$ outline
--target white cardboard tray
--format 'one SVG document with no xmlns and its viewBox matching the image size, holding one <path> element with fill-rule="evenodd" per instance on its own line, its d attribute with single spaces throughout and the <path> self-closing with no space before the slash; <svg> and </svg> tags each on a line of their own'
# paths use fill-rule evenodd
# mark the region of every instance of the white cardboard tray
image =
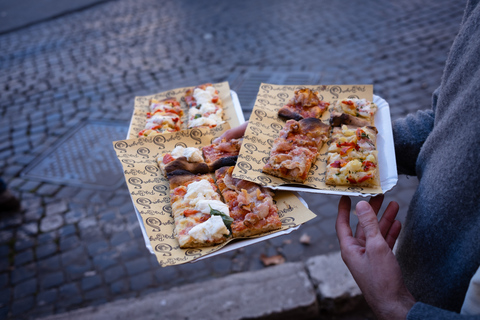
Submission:
<svg viewBox="0 0 480 320">
<path fill-rule="evenodd" d="M 391 121 L 389 104 L 382 98 L 374 94 L 373 98 L 373 102 L 377 104 L 378 109 L 375 118 L 375 125 L 378 131 L 377 140 L 378 157 L 380 172 L 380 180 L 382 192 L 384 193 L 392 189 L 398 183 L 398 177 L 395 154 L 392 128 Z M 346 191 L 340 191 L 303 187 L 296 185 L 281 185 L 276 187 L 266 186 L 275 190 L 282 190 L 298 192 L 316 193 L 337 195 L 358 196 L 367 197 L 372 196 L 375 194 Z"/>
</svg>

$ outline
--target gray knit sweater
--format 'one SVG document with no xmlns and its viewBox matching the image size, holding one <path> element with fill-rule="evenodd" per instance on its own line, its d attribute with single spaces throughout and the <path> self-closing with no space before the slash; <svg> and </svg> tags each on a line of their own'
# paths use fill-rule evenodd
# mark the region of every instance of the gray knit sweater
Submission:
<svg viewBox="0 0 480 320">
<path fill-rule="evenodd" d="M 397 255 L 407 286 L 418 302 L 413 306 L 406 319 L 480 319 L 480 316 L 462 316 L 457 314 L 460 310 L 471 278 L 480 265 L 480 7 L 479 0 L 468 0 L 461 27 L 449 53 L 440 87 L 434 92 L 431 110 L 421 111 L 393 123 L 393 128 L 398 169 L 400 173 L 419 176 L 419 186 L 411 202 L 399 244 Z"/>
</svg>

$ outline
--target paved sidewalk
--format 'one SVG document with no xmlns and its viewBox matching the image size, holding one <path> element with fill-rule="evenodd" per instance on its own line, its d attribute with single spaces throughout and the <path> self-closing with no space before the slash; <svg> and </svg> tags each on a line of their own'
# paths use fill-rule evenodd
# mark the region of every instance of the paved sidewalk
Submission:
<svg viewBox="0 0 480 320">
<path fill-rule="evenodd" d="M 247 120 L 252 106 L 252 97 L 261 82 L 274 81 L 301 84 L 335 84 L 374 83 L 374 92 L 390 102 L 392 119 L 396 119 L 420 108 L 428 108 L 432 91 L 439 85 L 444 62 L 461 20 L 465 1 L 441 0 L 416 0 L 351 2 L 346 0 L 326 1 L 189 1 L 119 0 L 102 3 L 80 11 L 0 35 L 0 175 L 22 202 L 22 211 L 0 215 L 0 319 L 31 319 L 130 298 L 139 298 L 187 284 L 222 278 L 233 274 L 266 269 L 259 257 L 280 254 L 289 262 L 306 262 L 309 258 L 339 250 L 334 228 L 338 197 L 312 194 L 301 194 L 318 217 L 307 223 L 296 232 L 193 264 L 162 268 L 146 248 L 122 173 L 110 142 L 125 138 L 135 97 L 205 82 L 229 81 L 232 89 L 237 92 Z M 386 195 L 386 201 L 395 200 L 400 203 L 402 220 L 416 184 L 416 178 L 400 177 L 398 185 Z M 304 234 L 310 236 L 310 244 L 303 244 L 299 239 Z"/>
</svg>

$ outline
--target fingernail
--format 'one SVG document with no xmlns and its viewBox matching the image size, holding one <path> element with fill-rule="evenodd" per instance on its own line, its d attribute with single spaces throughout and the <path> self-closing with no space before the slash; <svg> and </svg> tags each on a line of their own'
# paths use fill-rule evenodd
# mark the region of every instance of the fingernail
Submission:
<svg viewBox="0 0 480 320">
<path fill-rule="evenodd" d="M 357 215 L 361 215 L 364 214 L 370 210 L 370 205 L 365 201 L 361 201 L 357 203 L 356 207 L 356 211 Z"/>
</svg>

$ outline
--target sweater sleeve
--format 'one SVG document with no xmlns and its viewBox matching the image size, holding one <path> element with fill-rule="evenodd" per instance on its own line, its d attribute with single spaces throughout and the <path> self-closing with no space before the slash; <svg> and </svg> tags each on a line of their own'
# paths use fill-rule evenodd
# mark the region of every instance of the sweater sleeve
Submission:
<svg viewBox="0 0 480 320">
<path fill-rule="evenodd" d="M 480 320 L 480 315 L 463 315 L 453 312 L 445 310 L 426 304 L 419 302 L 417 302 L 411 309 L 407 315 L 407 320 L 426 320 L 430 319 L 441 320 Z"/>
<path fill-rule="evenodd" d="M 417 111 L 416 113 L 407 115 L 405 118 L 399 119 L 393 122 L 392 126 L 395 148 L 397 166 L 399 174 L 404 174 L 416 176 L 416 171 L 415 169 L 417 158 L 423 144 L 433 129 L 435 117 L 434 112 L 436 106 L 438 89 L 434 93 L 432 99 L 432 109 L 421 111 Z"/>
</svg>

